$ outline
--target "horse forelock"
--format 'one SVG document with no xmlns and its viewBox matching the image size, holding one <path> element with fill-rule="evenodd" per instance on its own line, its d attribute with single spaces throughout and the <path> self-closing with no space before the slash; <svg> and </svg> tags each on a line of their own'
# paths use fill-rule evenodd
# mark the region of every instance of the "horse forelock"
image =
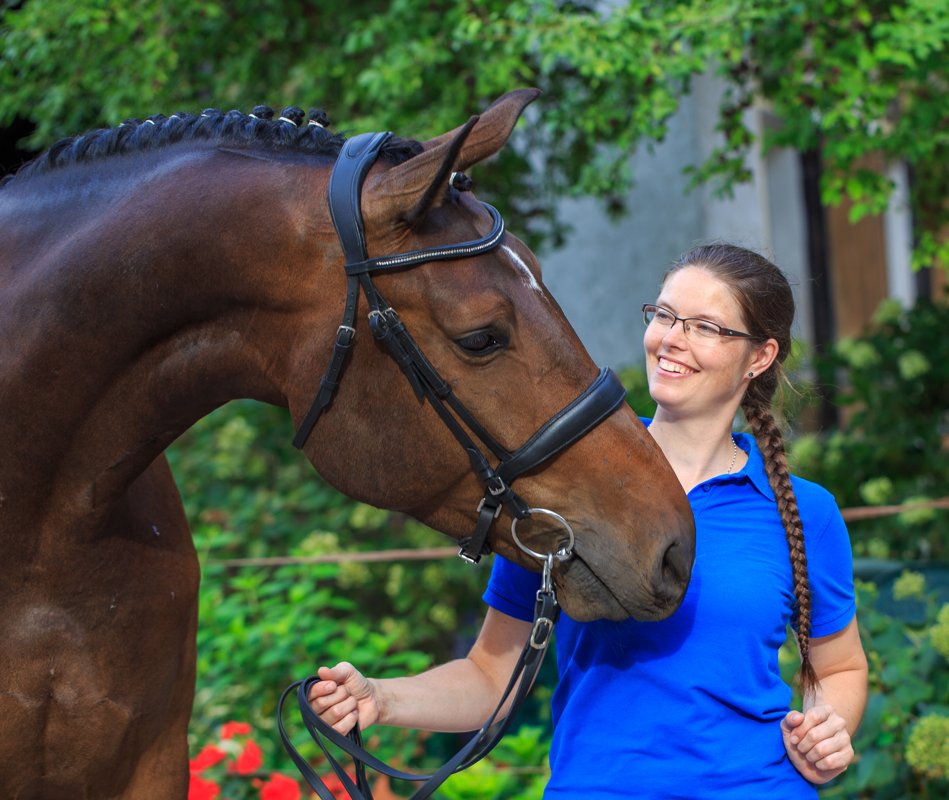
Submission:
<svg viewBox="0 0 949 800">
<path fill-rule="evenodd" d="M 36 158 L 25 164 L 15 173 L 4 177 L 0 185 L 77 165 L 99 161 L 113 156 L 160 150 L 175 144 L 191 142 L 212 142 L 223 146 L 252 147 L 273 152 L 303 152 L 335 160 L 345 141 L 344 135 L 331 132 L 321 124 L 281 116 L 278 120 L 234 110 L 223 112 L 209 110 L 199 114 L 177 113 L 170 116 L 156 115 L 143 120 L 130 119 L 113 128 L 95 130 L 78 136 L 62 139 Z M 422 145 L 415 140 L 393 137 L 382 150 L 381 156 L 393 166 L 402 163 L 422 152 Z"/>
</svg>

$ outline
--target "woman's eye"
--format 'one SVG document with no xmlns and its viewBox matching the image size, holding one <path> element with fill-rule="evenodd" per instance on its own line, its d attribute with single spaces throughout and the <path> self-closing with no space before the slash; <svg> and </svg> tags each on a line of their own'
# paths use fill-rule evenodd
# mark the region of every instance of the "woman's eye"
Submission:
<svg viewBox="0 0 949 800">
<path fill-rule="evenodd" d="M 703 336 L 710 337 L 717 337 L 720 330 L 718 326 L 712 323 L 701 320 L 696 320 L 691 323 L 697 333 Z"/>
<path fill-rule="evenodd" d="M 501 347 L 501 344 L 495 336 L 489 331 L 478 331 L 455 341 L 459 347 L 472 354 L 479 355 L 484 355 L 493 351 Z"/>
</svg>

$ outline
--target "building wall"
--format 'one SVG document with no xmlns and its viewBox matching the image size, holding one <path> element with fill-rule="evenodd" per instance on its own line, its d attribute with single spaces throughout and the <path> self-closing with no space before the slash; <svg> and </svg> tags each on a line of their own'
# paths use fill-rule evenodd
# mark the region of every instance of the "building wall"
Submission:
<svg viewBox="0 0 949 800">
<path fill-rule="evenodd" d="M 670 122 L 666 140 L 631 155 L 636 183 L 627 198 L 628 214 L 620 220 L 609 220 L 596 200 L 564 200 L 560 211 L 574 229 L 562 248 L 541 255 L 545 284 L 550 288 L 593 357 L 601 365 L 623 366 L 641 363 L 641 303 L 654 300 L 667 265 L 697 243 L 723 239 L 754 249 L 774 260 L 787 274 L 794 290 L 797 315 L 794 336 L 809 344 L 813 343 L 811 301 L 803 179 L 798 153 L 789 150 L 753 151 L 748 159 L 753 181 L 735 188 L 732 198 L 716 197 L 710 186 L 688 191 L 683 167 L 703 162 L 713 148 L 721 86 L 713 77 L 696 80 L 692 91 Z M 890 172 L 899 189 L 886 216 L 851 226 L 844 209 L 829 211 L 830 250 L 834 315 L 844 323 L 838 335 L 853 335 L 867 323 L 881 298 L 892 295 L 908 306 L 916 299 L 909 265 L 910 243 L 903 171 L 895 168 Z M 745 122 L 760 136 L 765 125 L 776 124 L 765 109 L 750 109 Z"/>
</svg>

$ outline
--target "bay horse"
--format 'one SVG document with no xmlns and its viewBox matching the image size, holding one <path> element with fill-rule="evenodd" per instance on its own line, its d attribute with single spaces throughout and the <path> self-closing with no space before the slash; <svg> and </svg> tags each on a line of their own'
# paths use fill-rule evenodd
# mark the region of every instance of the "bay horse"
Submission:
<svg viewBox="0 0 949 800">
<path fill-rule="evenodd" d="M 288 408 L 295 425 L 304 424 L 335 352 L 348 279 L 326 192 L 344 138 L 295 118 L 211 112 L 155 118 L 63 141 L 0 186 L 0 570 L 0 797 L 21 800 L 185 798 L 188 784 L 187 729 L 194 693 L 199 566 L 179 495 L 162 451 L 195 422 L 229 400 L 246 397 Z M 376 283 L 444 382 L 501 447 L 513 453 L 540 428 L 548 437 L 579 398 L 586 404 L 597 369 L 542 281 L 538 262 L 522 242 L 502 230 L 488 248 L 377 275 Z M 553 579 L 563 610 L 579 619 L 663 619 L 679 605 L 689 579 L 695 543 L 691 511 L 670 468 L 631 409 L 624 404 L 539 467 L 527 463 L 518 490 L 534 506 L 561 510 L 576 534 L 572 558 L 556 563 Z M 301 447 L 317 472 L 351 498 L 406 513 L 460 541 L 477 520 L 485 480 L 431 404 L 422 402 L 361 313 L 344 375 Z M 509 93 L 461 127 L 426 142 L 389 138 L 366 170 L 360 193 L 365 250 L 371 257 L 485 239 L 499 222 L 456 175 L 501 149 L 536 89 Z M 540 566 L 496 526 L 486 545 L 536 571 Z M 511 522 L 506 504 L 496 514 Z"/>
</svg>

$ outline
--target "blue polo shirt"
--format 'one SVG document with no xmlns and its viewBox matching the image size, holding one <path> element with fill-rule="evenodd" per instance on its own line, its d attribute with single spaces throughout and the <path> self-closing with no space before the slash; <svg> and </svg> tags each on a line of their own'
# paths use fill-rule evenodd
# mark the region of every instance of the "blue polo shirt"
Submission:
<svg viewBox="0 0 949 800">
<path fill-rule="evenodd" d="M 666 621 L 578 622 L 563 614 L 555 629 L 559 681 L 551 701 L 554 730 L 550 755 L 551 775 L 544 798 L 598 800 L 634 797 L 649 800 L 724 798 L 731 800 L 814 800 L 817 790 L 798 773 L 786 755 L 779 724 L 789 709 L 792 691 L 781 679 L 778 657 L 794 607 L 792 574 L 785 534 L 759 451 L 752 436 L 736 433 L 737 443 L 750 457 L 741 472 L 715 477 L 695 487 L 688 496 L 696 520 L 696 556 L 690 585 L 680 608 Z M 844 629 L 855 615 L 851 549 L 848 534 L 832 495 L 818 485 L 796 477 L 792 479 L 803 524 L 812 598 L 812 637 L 822 637 Z M 484 598 L 491 607 L 519 619 L 531 620 L 539 576 L 497 556 Z"/>
</svg>

